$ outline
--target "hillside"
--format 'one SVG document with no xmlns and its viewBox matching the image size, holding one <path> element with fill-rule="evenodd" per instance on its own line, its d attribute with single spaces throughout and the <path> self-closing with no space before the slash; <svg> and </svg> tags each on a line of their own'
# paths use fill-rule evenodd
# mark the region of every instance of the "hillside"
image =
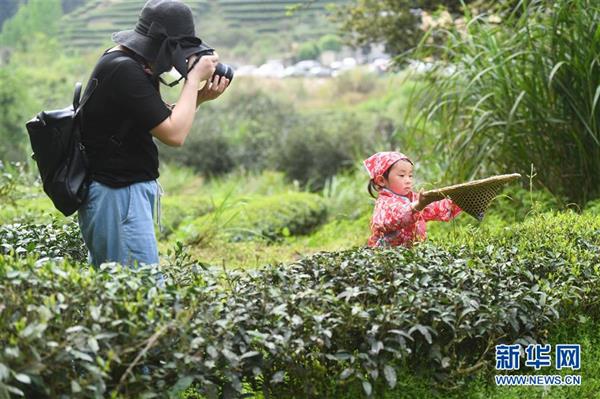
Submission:
<svg viewBox="0 0 600 399">
<path fill-rule="evenodd" d="M 303 3 L 296 0 L 185 0 L 192 9 L 197 23 L 198 30 L 214 45 L 229 46 L 252 41 L 254 36 L 266 33 L 294 36 L 296 40 L 316 38 L 335 31 L 334 26 L 324 18 L 328 14 L 328 5 L 347 3 L 349 0 L 316 0 Z M 141 8 L 146 0 L 89 0 L 88 2 L 64 16 L 61 25 L 61 36 L 74 47 L 83 51 L 87 49 L 95 49 L 110 42 L 111 32 L 132 28 L 135 24 Z"/>
</svg>

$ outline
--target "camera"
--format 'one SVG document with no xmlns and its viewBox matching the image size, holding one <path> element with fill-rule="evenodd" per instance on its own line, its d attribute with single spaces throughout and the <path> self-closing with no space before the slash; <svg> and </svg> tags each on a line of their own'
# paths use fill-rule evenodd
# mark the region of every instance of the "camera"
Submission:
<svg viewBox="0 0 600 399">
<path fill-rule="evenodd" d="M 159 81 L 168 86 L 173 87 L 177 85 L 184 77 L 173 67 L 170 71 L 166 72 L 159 77 Z M 215 69 L 215 71 L 211 79 L 215 76 L 221 76 L 227 78 L 231 82 L 233 78 L 234 74 L 234 70 L 230 65 L 222 63 L 218 63 Z M 202 56 L 206 55 L 210 55 L 214 54 L 214 49 L 207 48 L 191 55 L 196 55 L 197 57 L 192 64 L 188 69 L 188 73 L 192 70 L 199 61 Z M 167 80 L 171 80 L 174 79 L 170 84 Z"/>
<path fill-rule="evenodd" d="M 233 80 L 234 72 L 233 68 L 230 65 L 222 63 L 218 63 L 215 70 L 213 76 L 219 76 L 227 78 L 230 82 Z M 214 54 L 214 49 L 207 49 L 194 54 L 198 57 L 190 67 L 188 70 L 188 72 L 192 70 L 201 57 L 205 55 L 210 55 Z"/>
<path fill-rule="evenodd" d="M 221 76 L 227 78 L 230 82 L 233 80 L 234 72 L 233 68 L 230 65 L 222 63 L 218 63 L 214 72 L 213 77 L 216 76 L 214 75 Z"/>
</svg>

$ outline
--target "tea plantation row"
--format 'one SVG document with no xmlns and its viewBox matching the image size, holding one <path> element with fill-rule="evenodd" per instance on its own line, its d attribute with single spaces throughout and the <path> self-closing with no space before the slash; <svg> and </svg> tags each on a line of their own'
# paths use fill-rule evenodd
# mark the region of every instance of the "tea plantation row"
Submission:
<svg viewBox="0 0 600 399">
<path fill-rule="evenodd" d="M 423 244 L 412 250 L 372 250 L 361 248 L 332 253 L 321 253 L 290 264 L 271 265 L 245 272 L 200 267 L 181 252 L 163 272 L 167 276 L 165 285 L 157 288 L 154 268 L 131 270 L 107 264 L 98 271 L 73 261 L 39 260 L 9 254 L 0 257 L 0 364 L 0 396 L 24 394 L 29 397 L 169 396 L 193 386 L 207 397 L 239 397 L 245 391 L 261 392 L 272 397 L 335 397 L 337 393 L 357 388 L 366 395 L 375 395 L 399 382 L 396 370 L 401 364 L 434 369 L 441 378 L 454 379 L 490 365 L 495 343 L 527 343 L 545 340 L 548 326 L 557 320 L 568 321 L 583 313 L 597 313 L 600 296 L 600 217 L 567 213 L 539 215 L 502 230 L 459 233 L 443 245 Z"/>
</svg>

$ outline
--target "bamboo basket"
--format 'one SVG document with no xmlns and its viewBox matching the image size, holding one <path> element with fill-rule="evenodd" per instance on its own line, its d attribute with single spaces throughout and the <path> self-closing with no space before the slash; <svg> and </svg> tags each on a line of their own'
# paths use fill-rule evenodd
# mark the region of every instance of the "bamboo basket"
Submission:
<svg viewBox="0 0 600 399">
<path fill-rule="evenodd" d="M 432 197 L 438 200 L 449 198 L 464 211 L 480 221 L 483 219 L 485 213 L 491 202 L 498 194 L 504 185 L 516 179 L 521 178 L 521 174 L 515 173 L 511 174 L 499 175 L 487 178 L 427 191 L 421 193 L 427 197 Z"/>
</svg>

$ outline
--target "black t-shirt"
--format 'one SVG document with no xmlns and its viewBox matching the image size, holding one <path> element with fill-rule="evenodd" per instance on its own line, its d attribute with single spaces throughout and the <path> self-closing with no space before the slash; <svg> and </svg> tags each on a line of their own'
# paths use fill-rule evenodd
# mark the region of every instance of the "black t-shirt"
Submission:
<svg viewBox="0 0 600 399">
<path fill-rule="evenodd" d="M 168 117 L 171 112 L 161 98 L 158 89 L 158 85 L 144 69 L 140 63 L 124 51 L 113 51 L 102 55 L 90 77 L 98 79 L 98 85 L 83 109 L 82 140 L 89 158 L 91 178 L 101 183 L 115 188 L 158 178 L 158 151 L 150 131 Z M 111 137 L 122 138 L 122 140 L 111 140 Z"/>
</svg>

